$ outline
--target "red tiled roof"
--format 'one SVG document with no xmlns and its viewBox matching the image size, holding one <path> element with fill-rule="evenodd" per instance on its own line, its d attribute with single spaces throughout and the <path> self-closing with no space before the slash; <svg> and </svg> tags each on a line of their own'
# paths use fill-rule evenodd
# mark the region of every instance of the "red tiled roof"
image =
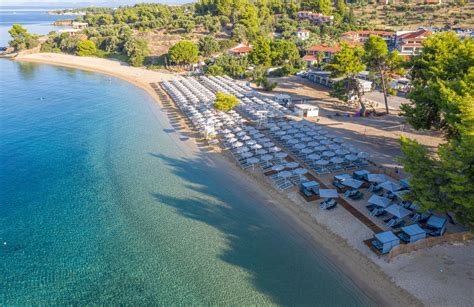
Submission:
<svg viewBox="0 0 474 307">
<path fill-rule="evenodd" d="M 236 53 L 247 53 L 251 51 L 252 49 L 251 47 L 247 46 L 243 46 L 239 47 L 236 47 L 229 50 L 229 52 Z"/>
<path fill-rule="evenodd" d="M 431 31 L 423 30 L 418 30 L 418 31 L 406 33 L 399 36 L 399 38 L 404 39 L 412 39 L 412 40 L 420 37 L 420 36 L 424 36 L 426 37 L 431 35 L 432 33 Z M 423 38 L 419 38 L 421 39 Z"/>
<path fill-rule="evenodd" d="M 306 29 L 302 29 L 297 31 L 298 32 L 306 32 L 304 33 L 309 32 L 311 31 Z"/>
<path fill-rule="evenodd" d="M 316 56 L 314 55 L 306 54 L 308 55 L 304 55 L 302 59 L 306 61 L 314 61 L 316 60 Z"/>
<path fill-rule="evenodd" d="M 415 47 L 419 47 L 424 46 L 420 43 L 400 43 L 399 46 Z"/>
<path fill-rule="evenodd" d="M 333 46 L 329 46 L 322 44 L 324 45 L 316 45 L 306 49 L 306 51 L 326 52 L 332 53 L 336 53 L 340 51 L 340 48 L 339 44 L 337 44 Z"/>
</svg>

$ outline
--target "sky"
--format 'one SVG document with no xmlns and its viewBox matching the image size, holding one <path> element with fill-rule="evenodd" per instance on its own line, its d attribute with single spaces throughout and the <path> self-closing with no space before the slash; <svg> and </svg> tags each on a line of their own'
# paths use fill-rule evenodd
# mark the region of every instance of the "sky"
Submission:
<svg viewBox="0 0 474 307">
<path fill-rule="evenodd" d="M 167 4 L 171 4 L 188 3 L 193 2 L 193 0 L 36 0 L 32 1 L 16 0 L 0 0 L 0 6 L 34 7 L 85 7 L 94 5 L 101 6 L 116 7 L 122 5 L 128 5 L 136 3 L 150 2 L 154 2 Z"/>
</svg>

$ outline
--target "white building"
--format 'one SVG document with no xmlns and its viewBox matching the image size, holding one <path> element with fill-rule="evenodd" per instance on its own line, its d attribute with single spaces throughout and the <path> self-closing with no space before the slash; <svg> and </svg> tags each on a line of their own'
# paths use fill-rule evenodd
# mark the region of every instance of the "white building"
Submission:
<svg viewBox="0 0 474 307">
<path fill-rule="evenodd" d="M 310 33 L 312 33 L 308 30 L 304 29 L 299 29 L 301 30 L 296 31 L 296 35 L 299 39 L 304 40 L 308 39 L 310 37 Z"/>
<path fill-rule="evenodd" d="M 305 104 L 295 104 L 294 106 L 294 110 L 297 115 L 301 117 L 315 117 L 319 116 L 319 107 L 313 105 Z"/>
</svg>

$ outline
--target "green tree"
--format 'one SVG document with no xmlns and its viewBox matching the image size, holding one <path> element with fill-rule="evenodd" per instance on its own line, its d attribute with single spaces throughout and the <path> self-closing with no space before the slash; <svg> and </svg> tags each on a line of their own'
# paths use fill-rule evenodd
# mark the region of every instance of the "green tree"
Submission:
<svg viewBox="0 0 474 307">
<path fill-rule="evenodd" d="M 362 94 L 360 84 L 357 75 L 364 70 L 364 66 L 362 62 L 364 51 L 361 47 L 357 46 L 354 48 L 345 43 L 341 43 L 341 51 L 334 55 L 327 67 L 332 73 L 333 77 L 340 77 L 345 78 L 336 85 L 332 93 L 336 97 L 346 102 L 350 98 L 355 97 L 362 107 L 364 113 L 365 107 L 362 101 Z"/>
<path fill-rule="evenodd" d="M 332 0 L 303 0 L 302 3 L 303 6 L 308 9 L 311 10 L 321 13 L 325 15 L 330 15 L 332 10 Z"/>
<path fill-rule="evenodd" d="M 97 53 L 97 49 L 95 44 L 93 41 L 89 40 L 82 40 L 84 41 L 80 41 L 77 45 L 76 52 L 77 55 L 82 56 L 91 56 L 96 54 Z"/>
<path fill-rule="evenodd" d="M 215 108 L 222 111 L 226 112 L 231 110 L 236 107 L 239 103 L 238 99 L 235 96 L 226 94 L 222 92 L 217 92 L 216 94 L 216 98 L 214 104 Z"/>
<path fill-rule="evenodd" d="M 415 129 L 435 129 L 445 131 L 449 136 L 456 135 L 461 118 L 460 113 L 460 107 L 462 103 L 462 97 L 469 96 L 473 87 L 472 82 L 469 78 L 474 66 L 474 39 L 461 40 L 454 32 L 445 32 L 440 34 L 434 35 L 423 42 L 424 49 L 421 54 L 413 58 L 410 64 L 412 87 L 409 96 L 412 103 L 401 105 L 402 114 Z"/>
<path fill-rule="evenodd" d="M 292 67 L 300 57 L 299 52 L 295 43 L 285 40 L 276 40 L 271 42 L 271 49 L 272 53 L 271 56 L 273 65 L 281 65 L 285 63 L 289 63 Z"/>
<path fill-rule="evenodd" d="M 188 64 L 197 62 L 199 59 L 199 51 L 197 46 L 193 42 L 184 40 L 177 43 L 170 48 L 168 52 L 169 57 L 171 62 L 178 64 Z"/>
<path fill-rule="evenodd" d="M 277 87 L 278 83 L 276 82 L 271 82 L 268 78 L 264 76 L 259 76 L 255 81 L 255 83 L 259 86 L 260 86 L 266 91 L 271 91 Z"/>
<path fill-rule="evenodd" d="M 437 154 L 430 151 L 427 147 L 407 138 L 401 138 L 403 156 L 399 159 L 406 171 L 412 175 L 409 179 L 411 199 L 426 209 L 434 209 L 454 213 L 459 220 L 474 230 L 474 86 L 474 45 L 472 39 L 461 40 L 453 33 L 442 33 L 433 36 L 423 42 L 425 49 L 421 54 L 413 58 L 411 75 L 413 84 L 413 88 L 410 94 L 411 104 L 403 105 L 402 110 L 408 122 L 412 124 L 416 129 L 435 129 L 445 132 L 446 142 L 439 146 Z"/>
<path fill-rule="evenodd" d="M 199 39 L 198 44 L 200 54 L 207 57 L 219 51 L 220 48 L 219 43 L 213 36 L 209 35 L 205 36 L 203 36 Z"/>
<path fill-rule="evenodd" d="M 223 67 L 214 64 L 208 67 L 205 74 L 215 76 L 224 75 L 224 71 Z"/>
<path fill-rule="evenodd" d="M 391 76 L 396 73 L 400 73 L 401 68 L 403 61 L 402 57 L 398 55 L 397 49 L 389 53 L 387 45 L 382 37 L 374 35 L 370 35 L 364 46 L 365 51 L 364 56 L 364 61 L 367 67 L 380 81 L 382 88 L 382 92 L 384 96 L 384 100 L 387 114 L 389 113 L 388 102 L 388 82 Z"/>
<path fill-rule="evenodd" d="M 9 42 L 9 46 L 15 49 L 15 51 L 19 51 L 23 49 L 30 49 L 36 47 L 38 44 L 38 38 L 36 35 L 32 35 L 28 33 L 26 28 L 18 24 L 14 24 L 8 32 L 12 38 Z"/>
<path fill-rule="evenodd" d="M 149 50 L 147 42 L 145 40 L 137 38 L 131 38 L 126 42 L 124 46 L 124 50 L 127 55 L 129 58 L 128 63 L 133 66 L 137 67 L 142 66 L 144 61 L 146 57 L 149 53 Z"/>
<path fill-rule="evenodd" d="M 259 37 L 254 41 L 253 45 L 252 50 L 249 54 L 249 59 L 252 64 L 266 66 L 270 66 L 272 62 L 272 58 L 271 41 L 267 38 L 263 37 Z"/>
</svg>

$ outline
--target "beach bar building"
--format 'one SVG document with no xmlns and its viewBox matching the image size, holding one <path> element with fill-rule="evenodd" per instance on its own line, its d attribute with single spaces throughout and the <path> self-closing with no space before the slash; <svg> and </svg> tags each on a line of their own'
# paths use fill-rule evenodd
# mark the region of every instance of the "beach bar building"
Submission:
<svg viewBox="0 0 474 307">
<path fill-rule="evenodd" d="M 319 107 L 317 106 L 312 105 L 308 104 L 295 104 L 294 106 L 294 110 L 297 115 L 297 116 L 304 117 L 315 117 L 319 116 Z"/>
<path fill-rule="evenodd" d="M 417 224 L 414 224 L 400 228 L 402 232 L 398 235 L 401 240 L 407 243 L 413 243 L 419 240 L 425 239 L 426 237 L 426 232 Z"/>
<path fill-rule="evenodd" d="M 432 236 L 442 236 L 446 231 L 447 223 L 447 219 L 438 216 L 432 215 L 428 220 L 426 224 L 426 227 L 431 231 L 428 233 Z"/>
<path fill-rule="evenodd" d="M 375 234 L 374 233 L 374 238 L 371 242 L 374 247 L 382 254 L 386 254 L 388 253 L 394 248 L 400 245 L 400 239 L 391 231 L 385 231 L 387 232 L 383 232 Z"/>
</svg>

